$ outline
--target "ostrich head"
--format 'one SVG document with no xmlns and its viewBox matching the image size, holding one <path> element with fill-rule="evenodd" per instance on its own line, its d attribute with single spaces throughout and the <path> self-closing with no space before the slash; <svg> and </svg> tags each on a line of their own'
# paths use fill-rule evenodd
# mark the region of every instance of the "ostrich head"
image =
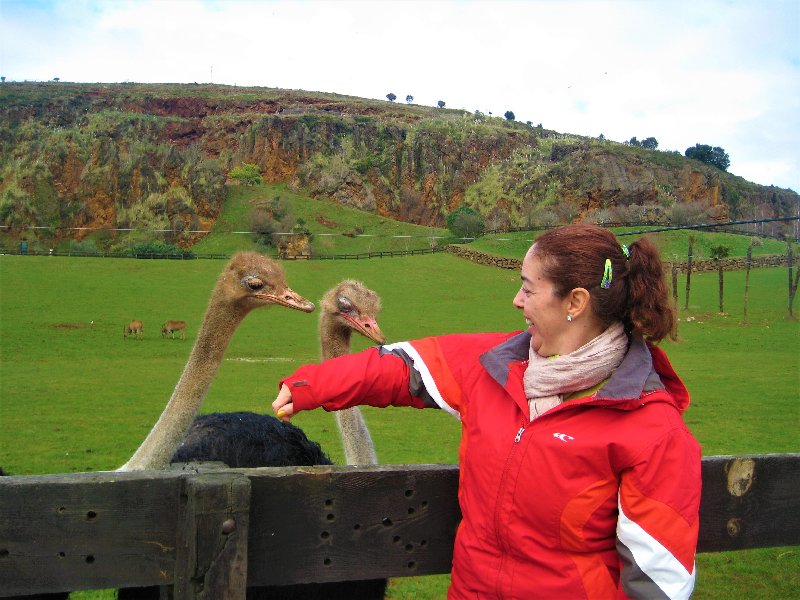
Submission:
<svg viewBox="0 0 800 600">
<path fill-rule="evenodd" d="M 346 280 L 341 282 L 325 294 L 320 303 L 321 311 L 320 319 L 326 327 L 341 334 L 345 332 L 355 331 L 380 345 L 385 342 L 385 338 L 377 323 L 376 318 L 381 309 L 380 299 L 378 295 L 360 282 L 352 280 Z"/>
<path fill-rule="evenodd" d="M 231 260 L 220 276 L 214 292 L 215 299 L 224 301 L 227 305 L 235 307 L 240 314 L 245 314 L 258 307 L 270 305 L 279 305 L 307 312 L 314 311 L 314 304 L 299 295 L 289 287 L 283 270 L 277 262 L 253 252 L 238 252 Z"/>
</svg>

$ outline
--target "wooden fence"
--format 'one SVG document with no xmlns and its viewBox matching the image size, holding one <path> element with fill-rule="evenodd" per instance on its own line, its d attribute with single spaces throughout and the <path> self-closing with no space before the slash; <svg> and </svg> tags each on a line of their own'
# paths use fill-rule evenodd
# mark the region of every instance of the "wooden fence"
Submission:
<svg viewBox="0 0 800 600">
<path fill-rule="evenodd" d="M 246 586 L 320 582 L 447 573 L 450 568 L 455 531 L 461 515 L 457 503 L 458 466 L 448 465 L 408 465 L 365 467 L 309 467 L 237 469 L 190 465 L 167 471 L 85 473 L 0 478 L 0 597 L 74 590 L 173 585 L 174 598 L 244 599 Z M 800 544 L 800 454 L 704 457 L 699 552 L 710 552 Z"/>
</svg>

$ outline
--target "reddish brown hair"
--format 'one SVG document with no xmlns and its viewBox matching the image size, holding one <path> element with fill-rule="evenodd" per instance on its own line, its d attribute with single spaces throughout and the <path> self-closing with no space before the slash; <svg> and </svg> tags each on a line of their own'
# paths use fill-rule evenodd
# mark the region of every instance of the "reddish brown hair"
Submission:
<svg viewBox="0 0 800 600">
<path fill-rule="evenodd" d="M 675 312 L 669 297 L 661 260 L 657 248 L 644 237 L 629 245 L 630 258 L 626 257 L 621 244 L 611 231 L 596 225 L 577 224 L 555 228 L 537 238 L 530 252 L 542 261 L 543 275 L 554 283 L 557 295 L 562 298 L 575 288 L 584 288 L 590 292 L 592 311 L 606 327 L 617 321 L 622 321 L 627 330 L 654 343 L 668 337 L 675 339 Z M 606 258 L 611 260 L 613 273 L 610 288 L 601 288 Z"/>
</svg>

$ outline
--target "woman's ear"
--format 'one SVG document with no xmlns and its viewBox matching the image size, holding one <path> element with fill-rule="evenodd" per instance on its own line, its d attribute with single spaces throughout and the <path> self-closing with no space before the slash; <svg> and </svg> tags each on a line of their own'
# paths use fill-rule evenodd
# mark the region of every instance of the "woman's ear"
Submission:
<svg viewBox="0 0 800 600">
<path fill-rule="evenodd" d="M 589 309 L 590 305 L 590 292 L 584 288 L 575 288 L 569 292 L 565 298 L 565 301 L 568 314 L 572 315 L 574 319 Z"/>
</svg>

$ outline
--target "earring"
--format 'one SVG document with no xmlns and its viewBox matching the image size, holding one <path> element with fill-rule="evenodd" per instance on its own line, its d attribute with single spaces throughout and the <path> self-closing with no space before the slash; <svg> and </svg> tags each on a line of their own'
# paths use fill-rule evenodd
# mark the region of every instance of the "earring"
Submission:
<svg viewBox="0 0 800 600">
<path fill-rule="evenodd" d="M 570 322 L 574 319 L 573 318 L 571 314 L 568 314 L 566 318 L 567 321 Z"/>
</svg>

